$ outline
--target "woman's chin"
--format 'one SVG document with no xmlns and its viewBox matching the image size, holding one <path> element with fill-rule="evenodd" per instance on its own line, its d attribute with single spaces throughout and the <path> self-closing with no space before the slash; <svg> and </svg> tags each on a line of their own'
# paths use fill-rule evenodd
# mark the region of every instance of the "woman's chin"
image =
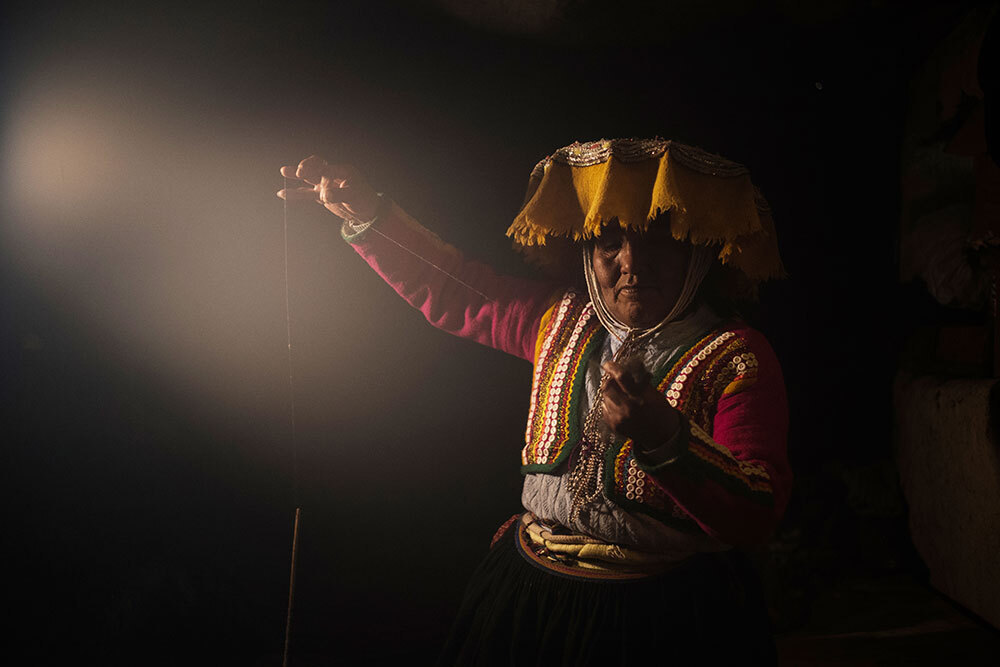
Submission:
<svg viewBox="0 0 1000 667">
<path fill-rule="evenodd" d="M 620 320 L 629 327 L 636 328 L 649 328 L 654 326 L 660 322 L 668 314 L 663 309 L 652 304 L 648 304 L 637 301 L 631 301 L 623 304 L 616 316 Z"/>
</svg>

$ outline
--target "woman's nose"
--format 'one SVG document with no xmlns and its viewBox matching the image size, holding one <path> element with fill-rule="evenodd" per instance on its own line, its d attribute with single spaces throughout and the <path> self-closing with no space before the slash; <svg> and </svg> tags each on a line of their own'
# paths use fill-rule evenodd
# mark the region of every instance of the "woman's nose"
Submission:
<svg viewBox="0 0 1000 667">
<path fill-rule="evenodd" d="M 642 268 L 646 258 L 645 248 L 643 242 L 627 234 L 623 240 L 619 256 L 619 262 L 620 270 L 624 273 L 634 274 L 638 270 Z"/>
<path fill-rule="evenodd" d="M 622 273 L 633 273 L 634 269 L 634 259 L 633 245 L 627 237 L 622 243 L 619 254 L 619 265 Z"/>
</svg>

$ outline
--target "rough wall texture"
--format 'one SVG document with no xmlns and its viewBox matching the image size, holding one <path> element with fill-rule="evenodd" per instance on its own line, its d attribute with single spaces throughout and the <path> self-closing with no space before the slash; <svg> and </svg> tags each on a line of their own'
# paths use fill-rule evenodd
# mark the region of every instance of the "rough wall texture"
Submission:
<svg viewBox="0 0 1000 667">
<path fill-rule="evenodd" d="M 1000 628 L 1000 451 L 990 438 L 989 395 L 997 381 L 986 379 L 957 380 L 900 373 L 895 380 L 894 393 L 896 453 L 902 487 L 909 506 L 909 523 L 914 544 L 928 567 L 933 586 L 995 626 Z"/>
<path fill-rule="evenodd" d="M 945 37 L 939 41 L 911 78 L 901 146 L 901 205 L 899 258 L 900 278 L 905 282 L 919 277 L 940 304 L 983 310 L 988 289 L 988 277 L 972 250 L 1000 244 L 995 238 L 1000 230 L 997 212 L 991 203 L 1000 199 L 1000 170 L 988 154 L 985 131 L 984 94 L 978 83 L 978 59 L 986 30 L 995 11 L 993 7 L 979 7 L 969 11 Z"/>
</svg>

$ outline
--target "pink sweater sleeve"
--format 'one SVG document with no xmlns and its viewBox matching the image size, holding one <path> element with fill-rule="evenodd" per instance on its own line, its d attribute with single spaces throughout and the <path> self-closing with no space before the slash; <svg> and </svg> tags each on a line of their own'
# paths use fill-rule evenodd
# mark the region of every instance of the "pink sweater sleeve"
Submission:
<svg viewBox="0 0 1000 667">
<path fill-rule="evenodd" d="M 783 378 L 776 356 L 764 337 L 753 329 L 740 329 L 737 334 L 743 337 L 758 363 L 756 380 L 750 385 L 727 394 L 718 401 L 711 436 L 693 424 L 687 424 L 680 434 L 688 440 L 687 451 L 673 463 L 643 466 L 657 484 L 707 533 L 729 544 L 746 546 L 764 543 L 774 531 L 786 507 L 791 489 L 792 475 L 787 456 L 788 406 Z"/>
<path fill-rule="evenodd" d="M 487 265 L 465 259 L 460 251 L 445 243 L 410 217 L 395 204 L 391 204 L 372 227 L 354 235 L 345 223 L 342 234 L 363 259 L 408 303 L 419 310 L 432 325 L 451 334 L 472 340 L 530 361 L 534 361 L 535 344 L 542 316 L 561 292 L 555 285 L 497 274 Z"/>
</svg>

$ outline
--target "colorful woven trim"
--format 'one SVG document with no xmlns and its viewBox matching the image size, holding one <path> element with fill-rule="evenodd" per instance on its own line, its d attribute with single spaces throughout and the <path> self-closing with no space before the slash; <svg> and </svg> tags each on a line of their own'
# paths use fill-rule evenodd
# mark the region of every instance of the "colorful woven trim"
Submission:
<svg viewBox="0 0 1000 667">
<path fill-rule="evenodd" d="M 691 434 L 684 462 L 734 492 L 742 494 L 764 503 L 772 502 L 770 479 L 764 467 L 736 460 L 724 446 L 714 442 L 710 436 L 718 400 L 725 396 L 744 390 L 757 380 L 757 360 L 742 338 L 732 331 L 715 330 L 695 343 L 675 361 L 657 382 L 657 389 L 666 396 L 669 403 L 687 417 Z M 636 460 L 632 440 L 626 440 L 618 450 L 608 450 L 605 468 L 610 471 L 605 480 L 605 491 L 625 508 L 649 514 L 667 525 L 687 533 L 700 530 L 695 521 L 676 504 L 652 476 L 646 474 Z"/>
<path fill-rule="evenodd" d="M 711 424 L 716 404 L 721 397 L 747 388 L 755 382 L 757 374 L 757 363 L 755 355 L 748 349 L 744 341 L 732 331 L 711 333 L 690 348 L 658 385 L 658 390 L 665 394 L 671 405 L 687 415 L 703 428 L 711 432 Z"/>
<path fill-rule="evenodd" d="M 714 441 L 711 436 L 716 408 L 720 399 L 748 388 L 756 382 L 758 362 L 742 338 L 732 331 L 723 331 L 711 334 L 700 341 L 687 352 L 658 386 L 672 406 L 683 412 L 689 418 L 691 434 L 686 461 L 733 492 L 740 493 L 766 504 L 773 503 L 769 476 L 763 467 L 737 460 L 728 449 Z"/>
<path fill-rule="evenodd" d="M 611 471 L 605 478 L 605 492 L 624 508 L 648 514 L 674 529 L 689 533 L 699 532 L 700 528 L 693 518 L 673 502 L 672 498 L 639 466 L 634 454 L 634 445 L 632 439 L 626 439 L 618 449 L 612 448 L 606 453 L 605 470 Z M 690 362 L 698 357 L 719 335 L 717 330 L 692 343 L 687 349 L 679 351 L 665 363 L 658 377 L 654 376 L 653 381 L 659 391 L 665 394 L 673 407 L 685 412 L 672 396 L 680 380 L 682 386 L 692 374 Z"/>
<path fill-rule="evenodd" d="M 773 503 L 769 475 L 763 466 L 737 460 L 725 446 L 715 443 L 711 436 L 716 407 L 722 398 L 747 389 L 756 382 L 758 361 L 741 336 L 721 327 L 705 335 L 667 361 L 653 382 L 671 405 L 684 414 L 691 428 L 687 452 L 678 465 L 691 466 L 692 473 L 705 475 L 734 492 L 765 504 Z M 588 360 L 604 339 L 604 331 L 593 312 L 592 304 L 576 292 L 570 291 L 547 314 L 537 353 L 525 445 L 521 452 L 522 474 L 551 472 L 565 460 L 581 438 L 580 405 L 586 377 Z M 604 483 L 607 496 L 626 509 L 643 512 L 682 532 L 698 532 L 698 525 L 636 461 L 631 440 L 626 440 L 607 450 Z"/>
<path fill-rule="evenodd" d="M 693 455 L 686 459 L 708 477 L 712 479 L 732 492 L 746 496 L 764 505 L 772 506 L 774 501 L 770 478 L 766 469 L 761 465 L 738 460 L 734 458 L 729 450 L 717 443 L 703 430 L 691 423 L 691 438 L 689 442 L 689 452 Z"/>
<path fill-rule="evenodd" d="M 556 306 L 540 346 L 536 359 L 525 442 L 522 452 L 522 473 L 549 472 L 564 461 L 581 437 L 579 409 L 586 378 L 586 366 L 591 355 L 603 340 L 605 332 L 593 311 L 593 306 L 586 298 L 574 291 L 568 291 Z"/>
<path fill-rule="evenodd" d="M 606 454 L 605 469 L 612 472 L 605 477 L 605 491 L 609 498 L 614 498 L 616 503 L 627 510 L 637 511 L 652 516 L 666 525 L 684 533 L 696 533 L 702 531 L 695 520 L 676 504 L 670 496 L 656 483 L 654 478 L 639 467 L 634 454 L 634 446 L 632 440 L 626 440 L 619 449 L 610 448 Z"/>
</svg>

